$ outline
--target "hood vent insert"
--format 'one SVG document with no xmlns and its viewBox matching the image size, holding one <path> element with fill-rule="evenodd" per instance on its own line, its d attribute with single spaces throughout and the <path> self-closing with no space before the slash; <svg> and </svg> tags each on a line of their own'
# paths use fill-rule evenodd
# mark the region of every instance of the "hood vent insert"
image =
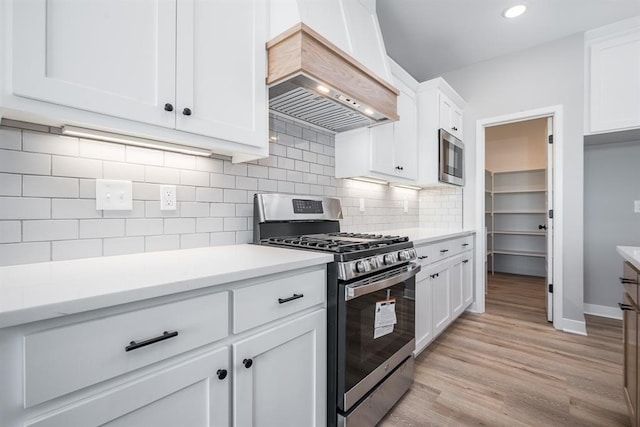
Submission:
<svg viewBox="0 0 640 427">
<path fill-rule="evenodd" d="M 304 24 L 300 23 L 267 44 L 269 62 L 267 82 L 269 89 L 270 109 L 306 122 L 337 132 L 385 123 L 398 120 L 397 109 L 397 97 L 399 93 L 395 88 L 368 70 L 361 64 Z"/>
</svg>

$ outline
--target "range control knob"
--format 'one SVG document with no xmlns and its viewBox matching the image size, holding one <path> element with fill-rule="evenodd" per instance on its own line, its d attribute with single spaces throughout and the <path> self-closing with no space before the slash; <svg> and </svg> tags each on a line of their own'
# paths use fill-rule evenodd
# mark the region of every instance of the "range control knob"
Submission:
<svg viewBox="0 0 640 427">
<path fill-rule="evenodd" d="M 377 258 L 373 257 L 375 258 L 370 258 L 369 261 L 370 265 L 372 269 L 377 269 L 381 266 L 380 265 L 378 258 Z"/>
<path fill-rule="evenodd" d="M 385 265 L 390 265 L 394 263 L 394 258 L 392 254 L 388 254 L 384 255 L 383 261 Z"/>
<path fill-rule="evenodd" d="M 398 252 L 398 258 L 403 261 L 408 261 L 406 260 L 412 259 L 408 250 L 403 250 Z"/>
<path fill-rule="evenodd" d="M 364 273 L 369 271 L 371 270 L 371 266 L 370 265 L 369 260 L 361 260 L 363 261 L 358 261 L 356 264 L 356 271 L 360 273 Z"/>
</svg>

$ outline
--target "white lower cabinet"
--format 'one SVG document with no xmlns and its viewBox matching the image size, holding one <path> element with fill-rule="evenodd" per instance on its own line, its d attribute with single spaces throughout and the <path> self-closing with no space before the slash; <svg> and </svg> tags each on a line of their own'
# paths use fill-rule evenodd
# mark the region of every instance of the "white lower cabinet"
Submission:
<svg viewBox="0 0 640 427">
<path fill-rule="evenodd" d="M 223 369 L 228 366 L 229 354 L 228 346 L 191 359 L 124 385 L 102 394 L 84 399 L 57 412 L 26 423 L 25 426 L 34 427 L 104 426 L 115 427 L 147 426 L 162 427 L 188 426 L 199 427 L 229 425 L 230 378 L 226 375 L 220 375 Z"/>
<path fill-rule="evenodd" d="M 326 420 L 326 267 L 322 265 L 164 297 L 0 329 L 0 427 L 59 427 L 82 426 L 136 427 L 313 426 L 324 426 Z M 252 323 L 246 318 L 252 310 L 255 315 Z M 256 308 L 256 298 L 261 302 L 262 312 Z"/>
<path fill-rule="evenodd" d="M 323 349 L 326 341 L 326 310 L 323 309 L 248 338 L 233 345 L 234 393 L 234 426 L 239 427 L 262 426 L 294 427 L 303 426 L 324 426 L 326 422 L 326 391 L 324 378 L 326 378 L 326 353 Z"/>
<path fill-rule="evenodd" d="M 473 303 L 473 235 L 460 238 L 448 239 L 416 247 L 422 270 L 416 278 L 416 347 L 415 354 L 420 353 L 461 314 Z"/>
</svg>

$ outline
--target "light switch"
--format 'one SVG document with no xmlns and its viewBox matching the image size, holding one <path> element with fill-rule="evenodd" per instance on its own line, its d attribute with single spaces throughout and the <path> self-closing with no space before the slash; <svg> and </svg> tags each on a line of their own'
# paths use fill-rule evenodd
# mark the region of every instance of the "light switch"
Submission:
<svg viewBox="0 0 640 427">
<path fill-rule="evenodd" d="M 96 179 L 96 210 L 132 210 L 132 181 Z"/>
</svg>

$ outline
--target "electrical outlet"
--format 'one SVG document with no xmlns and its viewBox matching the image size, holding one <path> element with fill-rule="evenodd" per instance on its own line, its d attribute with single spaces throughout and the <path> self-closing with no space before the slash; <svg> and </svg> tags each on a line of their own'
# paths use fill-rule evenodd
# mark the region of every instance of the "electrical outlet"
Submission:
<svg viewBox="0 0 640 427">
<path fill-rule="evenodd" d="M 360 198 L 359 201 L 359 211 L 361 212 L 365 212 L 365 202 L 364 198 Z"/>
<path fill-rule="evenodd" d="M 160 185 L 160 210 L 166 210 L 170 211 L 172 210 L 176 210 L 177 205 L 176 194 L 176 186 L 172 185 Z"/>
<path fill-rule="evenodd" d="M 132 210 L 132 181 L 96 179 L 96 210 Z"/>
<path fill-rule="evenodd" d="M 634 203 L 634 213 L 640 213 L 640 200 L 635 200 Z"/>
</svg>

